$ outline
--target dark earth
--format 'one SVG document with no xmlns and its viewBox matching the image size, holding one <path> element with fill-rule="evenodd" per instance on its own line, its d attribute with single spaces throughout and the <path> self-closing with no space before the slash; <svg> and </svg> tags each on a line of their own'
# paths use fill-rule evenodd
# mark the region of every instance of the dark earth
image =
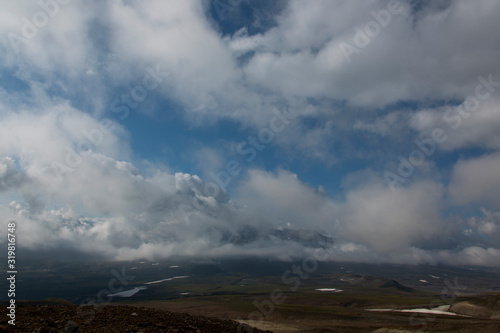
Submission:
<svg viewBox="0 0 500 333">
<path fill-rule="evenodd" d="M 143 307 L 119 306 L 104 305 L 98 306 L 56 305 L 21 305 L 16 310 L 16 326 L 6 325 L 0 326 L 0 332 L 63 332 L 67 333 L 88 332 L 144 332 L 185 333 L 208 332 L 212 333 L 229 332 L 269 332 L 251 328 L 246 325 L 242 325 L 235 321 L 219 319 L 214 317 L 198 316 Z M 2 307 L 1 313 L 3 318 L 7 318 L 6 307 Z"/>
</svg>

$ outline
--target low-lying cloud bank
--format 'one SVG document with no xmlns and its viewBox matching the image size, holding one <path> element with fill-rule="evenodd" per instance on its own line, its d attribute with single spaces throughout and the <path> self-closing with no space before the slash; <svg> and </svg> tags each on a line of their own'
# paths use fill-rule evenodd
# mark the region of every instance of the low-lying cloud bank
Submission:
<svg viewBox="0 0 500 333">
<path fill-rule="evenodd" d="M 347 188 L 343 198 L 332 199 L 320 188 L 313 188 L 300 180 L 297 175 L 285 170 L 270 172 L 254 169 L 248 170 L 232 197 L 213 183 L 206 183 L 196 175 L 172 173 L 158 165 L 149 175 L 143 175 L 132 163 L 117 159 L 122 152 L 127 150 L 127 143 L 120 139 L 120 125 L 106 134 L 106 144 L 93 146 L 91 150 L 77 151 L 83 129 L 99 128 L 100 122 L 65 104 L 50 105 L 36 113 L 10 113 L 2 117 L 0 131 L 3 135 L 0 146 L 4 157 L 0 162 L 0 189 L 3 195 L 11 194 L 15 199 L 0 209 L 0 214 L 5 221 L 17 221 L 18 247 L 37 252 L 70 251 L 100 258 L 123 260 L 140 258 L 266 256 L 288 260 L 308 256 L 318 247 L 331 251 L 327 260 L 414 263 L 438 263 L 498 266 L 500 251 L 495 246 L 500 239 L 500 213 L 483 208 L 480 214 L 465 220 L 444 215 L 448 197 L 460 204 L 495 195 L 493 186 L 482 186 L 484 193 L 467 183 L 478 184 L 476 170 L 484 174 L 498 158 L 496 154 L 460 162 L 456 166 L 449 186 L 430 180 L 416 181 L 409 186 L 392 191 L 382 178 L 373 173 L 367 173 L 364 183 Z M 305 235 L 301 238 L 280 236 L 279 230 Z M 328 236 L 329 242 L 318 240 L 321 235 Z M 449 245 L 443 239 L 455 239 Z M 479 169 L 475 164 L 485 165 Z"/>
</svg>

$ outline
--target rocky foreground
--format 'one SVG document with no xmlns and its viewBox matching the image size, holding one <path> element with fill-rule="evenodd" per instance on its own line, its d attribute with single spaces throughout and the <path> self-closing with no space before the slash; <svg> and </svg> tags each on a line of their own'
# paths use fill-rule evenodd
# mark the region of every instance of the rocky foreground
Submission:
<svg viewBox="0 0 500 333">
<path fill-rule="evenodd" d="M 231 320 L 225 320 L 213 317 L 197 316 L 142 307 L 118 306 L 87 306 L 65 305 L 22 305 L 16 309 L 16 327 L 7 324 L 0 326 L 0 332 L 63 332 L 67 333 L 86 332 L 155 332 L 174 333 L 209 332 L 219 333 L 224 332 L 270 332 L 255 329 Z M 2 318 L 8 318 L 6 308 L 2 307 Z"/>
</svg>

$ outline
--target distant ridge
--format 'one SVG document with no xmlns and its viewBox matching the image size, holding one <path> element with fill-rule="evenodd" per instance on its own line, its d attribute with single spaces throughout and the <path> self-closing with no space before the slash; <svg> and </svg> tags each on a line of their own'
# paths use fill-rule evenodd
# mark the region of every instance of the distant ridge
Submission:
<svg viewBox="0 0 500 333">
<path fill-rule="evenodd" d="M 393 289 L 405 292 L 415 292 L 414 289 L 403 285 L 396 281 L 396 280 L 378 277 L 357 275 L 353 274 L 348 276 L 347 280 L 350 284 L 355 285 L 366 287 L 388 289 Z"/>
</svg>

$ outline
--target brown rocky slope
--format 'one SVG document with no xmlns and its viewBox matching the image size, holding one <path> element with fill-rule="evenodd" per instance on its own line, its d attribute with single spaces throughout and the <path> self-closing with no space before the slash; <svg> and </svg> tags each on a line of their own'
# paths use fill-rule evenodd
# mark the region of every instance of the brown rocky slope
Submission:
<svg viewBox="0 0 500 333">
<path fill-rule="evenodd" d="M 212 332 L 216 333 L 227 332 L 270 332 L 251 328 L 234 321 L 221 319 L 213 317 L 197 316 L 142 307 L 120 306 L 87 306 L 65 305 L 30 305 L 20 305 L 16 310 L 16 323 L 15 327 L 6 323 L 0 327 L 0 332 L 63 332 L 67 333 L 86 332 L 158 332 L 171 333 Z M 7 318 L 6 307 L 2 307 L 1 313 L 2 317 Z"/>
</svg>

